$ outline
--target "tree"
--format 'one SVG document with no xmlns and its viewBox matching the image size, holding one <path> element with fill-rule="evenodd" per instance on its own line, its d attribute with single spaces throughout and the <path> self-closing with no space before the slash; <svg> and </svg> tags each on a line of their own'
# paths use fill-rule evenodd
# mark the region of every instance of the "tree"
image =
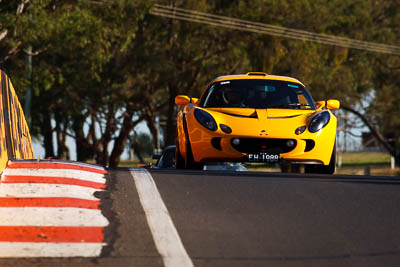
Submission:
<svg viewBox="0 0 400 267">
<path fill-rule="evenodd" d="M 15 32 L 14 36 L 5 43 L 14 53 L 13 62 L 22 63 L 23 50 L 11 47 L 23 47 L 22 43 L 33 46 L 35 51 L 33 79 L 32 83 L 35 90 L 33 104 L 35 116 L 33 122 L 34 133 L 43 136 L 46 150 L 46 157 L 54 157 L 52 132 L 57 131 L 58 157 L 65 157 L 65 138 L 68 134 L 76 139 L 78 160 L 84 161 L 94 157 L 98 163 L 107 164 L 108 156 L 108 146 L 119 129 L 119 123 L 115 118 L 127 107 L 132 105 L 126 104 L 124 90 L 130 90 L 123 87 L 124 82 L 131 74 L 124 72 L 122 65 L 129 64 L 128 52 L 135 40 L 138 20 L 146 13 L 151 3 L 144 1 L 125 1 L 119 0 L 103 2 L 81 1 L 74 3 L 67 1 L 34 1 L 21 1 L 24 5 L 23 17 L 17 11 L 17 16 L 13 15 L 16 8 L 21 9 L 18 5 L 9 4 L 3 21 L 9 21 L 10 32 Z M 18 71 L 19 67 L 9 68 L 16 73 L 18 84 L 28 83 Z M 4 60 L 10 60 L 6 55 Z M 56 126 L 51 126 L 54 121 Z M 133 91 L 139 91 L 135 87 Z"/>
<path fill-rule="evenodd" d="M 133 131 L 133 134 L 129 136 L 129 141 L 127 145 L 127 147 L 128 151 L 129 149 L 130 159 L 133 159 L 134 154 L 138 157 L 141 162 L 144 162 L 144 157 L 147 156 L 152 156 L 154 152 L 154 144 L 153 144 L 151 136 L 145 133 L 139 133 L 139 134 L 135 131 Z"/>
<path fill-rule="evenodd" d="M 33 135 L 43 139 L 47 157 L 68 158 L 69 151 L 65 143 L 67 136 L 73 137 L 76 143 L 78 160 L 83 161 L 95 159 L 98 164 L 117 166 L 130 135 L 139 122 L 145 121 L 149 127 L 154 145 L 160 134 L 156 126 L 155 117 L 163 118 L 164 145 L 174 144 L 176 107 L 173 100 L 177 94 L 185 94 L 198 97 L 210 81 L 221 74 L 245 73 L 249 71 L 262 71 L 272 74 L 293 76 L 304 82 L 317 100 L 339 98 L 345 107 L 363 116 L 395 151 L 399 151 L 399 132 L 392 129 L 398 129 L 398 101 L 396 92 L 400 65 L 398 56 L 381 55 L 363 51 L 234 30 L 154 16 L 149 12 L 154 2 L 142 0 L 78 1 L 59 0 L 22 0 L 3 3 L 0 8 L 0 66 L 9 73 L 20 96 L 24 94 L 26 85 L 31 84 L 34 92 L 32 130 Z M 250 6 L 247 1 L 185 1 L 177 0 L 159 2 L 184 8 L 308 31 L 349 37 L 369 41 L 396 44 L 396 38 L 399 34 L 399 7 L 393 2 L 383 0 L 373 1 L 350 0 L 346 2 L 338 0 L 295 1 L 277 0 L 254 0 Z M 33 67 L 33 79 L 29 81 L 25 73 L 25 58 L 28 53 L 27 47 L 32 47 Z M 362 99 L 371 94 L 375 98 L 364 111 L 357 108 L 365 106 Z"/>
</svg>

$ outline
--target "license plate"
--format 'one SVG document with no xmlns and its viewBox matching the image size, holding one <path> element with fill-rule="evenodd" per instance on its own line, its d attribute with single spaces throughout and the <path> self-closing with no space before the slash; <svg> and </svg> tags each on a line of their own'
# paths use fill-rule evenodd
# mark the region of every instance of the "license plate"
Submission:
<svg viewBox="0 0 400 267">
<path fill-rule="evenodd" d="M 247 158 L 249 162 L 255 162 L 272 163 L 276 163 L 280 161 L 280 155 L 278 154 L 268 153 L 264 152 L 260 152 L 258 153 L 251 153 L 247 154 Z"/>
</svg>

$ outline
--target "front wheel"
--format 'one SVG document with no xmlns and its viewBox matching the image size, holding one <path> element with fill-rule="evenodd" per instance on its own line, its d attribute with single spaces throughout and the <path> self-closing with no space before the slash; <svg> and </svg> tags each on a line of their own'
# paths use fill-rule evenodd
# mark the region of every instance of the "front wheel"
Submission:
<svg viewBox="0 0 400 267">
<path fill-rule="evenodd" d="M 301 165 L 299 164 L 295 164 L 287 162 L 282 162 L 280 166 L 282 174 L 283 173 L 301 173 Z"/>
<path fill-rule="evenodd" d="M 175 159 L 175 165 L 176 169 L 184 169 L 186 164 L 185 161 L 185 159 L 181 156 L 179 146 L 179 140 L 176 140 L 176 144 Z"/>
<path fill-rule="evenodd" d="M 187 140 L 186 147 L 186 156 L 184 162 L 185 160 L 185 169 L 191 169 L 202 170 L 204 167 L 204 163 L 200 162 L 195 162 L 194 160 L 192 151 L 191 146 L 189 142 L 189 140 Z"/>
<path fill-rule="evenodd" d="M 181 157 L 179 149 L 179 142 L 177 139 L 176 146 L 176 168 L 189 169 L 195 169 L 202 170 L 204 167 L 204 163 L 200 162 L 195 162 L 193 156 L 188 133 L 186 123 L 184 119 L 183 123 L 185 135 L 185 140 L 186 152 L 184 156 L 185 157 Z"/>
</svg>

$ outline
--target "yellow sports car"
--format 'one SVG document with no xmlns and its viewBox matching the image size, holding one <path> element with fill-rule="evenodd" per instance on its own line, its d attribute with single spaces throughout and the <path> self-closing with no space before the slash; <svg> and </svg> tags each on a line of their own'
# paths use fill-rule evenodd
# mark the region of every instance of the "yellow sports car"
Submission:
<svg viewBox="0 0 400 267">
<path fill-rule="evenodd" d="M 251 162 L 280 163 L 283 171 L 299 171 L 298 165 L 304 164 L 304 171 L 312 173 L 334 173 L 336 160 L 335 144 L 337 120 L 330 110 L 338 109 L 340 105 L 339 100 L 331 100 L 314 102 L 310 94 L 301 82 L 294 78 L 270 75 L 258 72 L 250 72 L 246 74 L 222 76 L 215 79 L 205 90 L 199 99 L 183 95 L 176 96 L 175 103 L 181 106 L 177 119 L 176 168 L 202 169 L 205 162 Z"/>
</svg>

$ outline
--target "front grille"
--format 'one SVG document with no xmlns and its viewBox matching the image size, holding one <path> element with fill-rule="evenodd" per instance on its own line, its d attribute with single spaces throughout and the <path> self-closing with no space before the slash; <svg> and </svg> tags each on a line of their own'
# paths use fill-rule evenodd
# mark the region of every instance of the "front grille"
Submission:
<svg viewBox="0 0 400 267">
<path fill-rule="evenodd" d="M 232 147 L 238 151 L 244 153 L 262 152 L 277 153 L 281 154 L 282 153 L 286 153 L 292 151 L 296 147 L 297 143 L 295 139 L 282 139 L 262 138 L 239 138 L 240 142 L 240 145 L 235 145 L 231 142 Z M 288 140 L 294 141 L 294 146 L 290 147 L 286 144 Z"/>
<path fill-rule="evenodd" d="M 315 144 L 314 140 L 309 139 L 305 139 L 306 143 L 305 151 L 303 152 L 308 152 L 312 150 L 315 146 Z"/>
</svg>

